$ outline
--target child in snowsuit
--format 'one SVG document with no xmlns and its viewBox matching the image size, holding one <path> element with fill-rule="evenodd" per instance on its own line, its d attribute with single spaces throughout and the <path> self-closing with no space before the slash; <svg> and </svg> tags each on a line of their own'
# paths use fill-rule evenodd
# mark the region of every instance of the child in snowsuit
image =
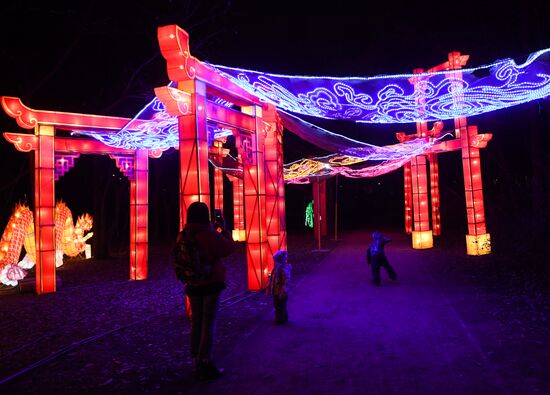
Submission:
<svg viewBox="0 0 550 395">
<path fill-rule="evenodd" d="M 273 255 L 274 263 L 274 267 L 269 277 L 266 292 L 268 295 L 272 295 L 275 312 L 275 324 L 283 324 L 288 321 L 287 303 L 288 299 L 288 293 L 291 276 L 292 266 L 287 263 L 287 257 L 288 255 L 286 250 L 280 250 Z"/>
<path fill-rule="evenodd" d="M 389 263 L 384 251 L 384 246 L 392 240 L 384 236 L 379 232 L 377 231 L 372 234 L 372 241 L 367 250 L 366 256 L 368 264 L 371 266 L 372 276 L 372 280 L 375 285 L 379 286 L 381 281 L 380 274 L 380 267 L 384 267 L 390 279 L 394 281 L 397 279 L 397 275 L 394 269 Z"/>
</svg>

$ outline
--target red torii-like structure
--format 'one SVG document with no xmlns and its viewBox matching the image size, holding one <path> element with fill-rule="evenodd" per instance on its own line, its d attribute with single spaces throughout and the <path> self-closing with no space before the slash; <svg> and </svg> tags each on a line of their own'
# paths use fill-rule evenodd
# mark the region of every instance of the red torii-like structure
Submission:
<svg viewBox="0 0 550 395">
<path fill-rule="evenodd" d="M 435 144 L 426 154 L 416 156 L 408 163 L 404 167 L 405 229 L 408 234 L 412 234 L 412 244 L 415 249 L 431 248 L 433 244 L 433 235 L 441 235 L 440 215 L 438 154 L 461 149 L 467 212 L 468 232 L 466 236 L 467 254 L 472 255 L 482 255 L 491 253 L 490 235 L 486 230 L 479 148 L 485 148 L 493 134 L 478 134 L 477 126 L 468 126 L 466 117 L 454 118 L 454 131 L 455 139 Z M 440 136 L 443 126 L 441 122 L 434 123 L 433 128 L 428 130 L 427 122 L 417 122 L 417 130 L 415 134 L 407 135 L 402 132 L 396 134 L 397 139 L 401 142 L 420 137 L 434 139 Z M 469 57 L 458 52 L 450 52 L 447 61 L 426 71 L 433 72 L 461 69 L 466 63 Z M 427 160 L 429 162 L 432 230 L 430 228 L 430 215 L 428 195 Z M 410 82 L 421 92 L 424 79 L 421 77 L 413 77 Z M 460 95 L 458 91 L 455 96 L 455 105 L 461 106 Z M 423 73 L 424 69 L 415 69 L 414 73 Z M 460 79 L 461 75 L 455 72 L 454 77 Z M 423 98 L 419 94 L 419 102 Z"/>
<path fill-rule="evenodd" d="M 35 216 L 36 264 L 36 293 L 41 294 L 56 291 L 55 240 L 55 181 L 74 166 L 74 161 L 81 154 L 102 154 L 110 156 L 124 175 L 130 180 L 130 280 L 141 280 L 147 278 L 148 243 L 148 157 L 160 157 L 161 152 L 157 150 L 132 150 L 110 147 L 96 140 L 56 136 L 56 130 L 91 130 L 118 131 L 132 120 L 124 118 L 38 110 L 34 110 L 24 105 L 19 98 L 9 97 L 1 97 L 1 105 L 6 113 L 16 119 L 18 125 L 25 129 L 34 129 L 34 134 L 12 133 L 4 133 L 4 137 L 22 152 L 34 151 L 35 173 Z"/>
<path fill-rule="evenodd" d="M 477 126 L 469 126 L 465 117 L 454 119 L 454 131 L 455 139 L 434 144 L 425 154 L 415 156 L 404 167 L 404 191 L 405 229 L 407 234 L 412 234 L 412 246 L 416 249 L 433 248 L 433 236 L 441 235 L 439 184 L 439 172 L 437 156 L 440 153 L 461 150 L 465 188 L 468 231 L 466 237 L 467 255 L 482 255 L 491 253 L 490 235 L 486 230 L 479 148 L 485 148 L 493 134 L 478 134 Z M 317 247 L 321 250 L 321 237 L 327 235 L 326 218 L 326 178 L 316 177 L 311 181 L 314 204 L 314 235 Z M 427 122 L 416 122 L 416 133 L 408 135 L 403 132 L 395 133 L 400 143 L 418 138 L 427 138 L 433 141 L 443 134 L 443 122 L 435 122 L 430 130 Z M 428 70 L 414 69 L 415 74 L 457 70 L 465 66 L 469 56 L 456 52 L 450 52 L 447 61 Z M 418 76 L 410 79 L 418 93 L 418 104 L 422 104 L 423 84 L 426 80 L 427 76 Z M 461 97 L 458 91 L 455 97 L 455 105 L 459 106 Z M 454 78 L 460 79 L 461 75 L 455 72 Z M 428 192 L 428 162 L 429 164 L 429 188 Z M 430 200 L 431 202 L 431 228 L 430 225 Z"/>
<path fill-rule="evenodd" d="M 155 89 L 156 96 L 166 105 L 167 112 L 178 117 L 180 164 L 180 227 L 184 226 L 187 207 L 194 201 L 202 201 L 210 205 L 210 194 L 208 157 L 207 124 L 212 123 L 231 129 L 236 137 L 239 160 L 242 165 L 242 179 L 233 176 L 235 213 L 239 239 L 243 239 L 244 228 L 247 245 L 248 288 L 256 291 L 265 287 L 268 274 L 273 265 L 272 256 L 277 250 L 286 248 L 286 236 L 282 144 L 282 127 L 274 106 L 265 104 L 190 55 L 188 34 L 175 24 L 158 28 L 158 38 L 162 54 L 166 59 L 169 79 L 177 82 L 177 88 L 163 87 Z M 134 280 L 147 279 L 148 254 L 148 157 L 159 158 L 162 154 L 161 150 L 133 150 L 110 147 L 92 138 L 70 138 L 57 135 L 57 130 L 66 130 L 115 132 L 131 124 L 129 130 L 140 125 L 140 120 L 106 116 L 35 110 L 24 105 L 19 98 L 1 97 L 1 105 L 5 112 L 14 118 L 23 129 L 34 129 L 34 134 L 18 133 L 4 133 L 4 137 L 22 152 L 35 151 L 35 187 L 36 293 L 41 294 L 56 291 L 55 270 L 55 181 L 74 165 L 74 159 L 83 153 L 106 154 L 115 160 L 118 167 L 130 180 L 130 278 Z M 240 111 L 215 104 L 206 97 L 220 98 L 235 105 Z M 221 204 L 218 177 L 217 204 Z"/>
<path fill-rule="evenodd" d="M 184 226 L 187 207 L 194 201 L 210 202 L 208 154 L 221 158 L 224 154 L 221 142 L 214 142 L 212 147 L 208 147 L 207 125 L 211 123 L 231 130 L 235 137 L 242 177 L 233 175 L 235 238 L 247 241 L 248 289 L 255 290 L 264 288 L 272 263 L 272 256 L 275 251 L 286 248 L 282 138 L 283 129 L 274 106 L 263 102 L 190 55 L 188 34 L 175 24 L 158 28 L 158 38 L 162 54 L 166 60 L 169 79 L 177 83 L 177 88 L 164 86 L 155 89 L 156 96 L 164 103 L 169 114 L 178 118 L 180 165 L 180 227 Z M 36 289 L 39 294 L 55 291 L 55 181 L 74 165 L 74 160 L 82 153 L 106 154 L 115 160 L 118 167 L 130 181 L 130 278 L 137 281 L 147 278 L 148 254 L 148 157 L 157 158 L 163 154 L 161 150 L 136 150 L 113 148 L 91 138 L 72 138 L 56 135 L 56 130 L 98 131 L 115 132 L 123 128 L 138 127 L 144 121 L 115 117 L 37 110 L 26 107 L 18 98 L 1 97 L 1 105 L 5 112 L 16 119 L 20 127 L 34 130 L 34 134 L 4 133 L 5 138 L 19 150 L 35 152 L 35 227 L 37 280 Z M 479 152 L 491 138 L 490 134 L 478 134 L 476 126 L 468 126 L 465 118 L 456 118 L 455 123 L 455 139 L 435 144 L 428 153 L 415 157 L 405 167 L 405 230 L 413 235 L 413 248 L 430 248 L 433 244 L 432 236 L 440 233 L 437 153 L 461 149 L 462 153 L 468 222 L 467 253 L 475 255 L 490 253 L 490 236 L 486 231 L 484 214 Z M 318 179 L 314 182 L 315 198 L 315 233 L 320 247 L 320 236 L 326 234 L 326 179 Z M 436 138 L 441 134 L 442 124 L 436 123 L 430 132 L 425 122 L 418 122 L 415 135 L 396 134 L 400 142 L 419 137 Z M 465 65 L 468 57 L 453 51 L 448 61 L 428 71 L 456 70 Z M 223 209 L 223 175 L 216 169 L 214 180 L 215 207 Z M 433 230 L 430 230 L 426 160 L 430 161 L 430 180 Z M 214 103 L 213 97 L 233 104 L 231 108 Z M 421 77 L 410 80 L 421 91 Z M 460 105 L 460 97 L 457 93 L 456 105 Z"/>
<path fill-rule="evenodd" d="M 179 144 L 181 169 L 180 176 L 180 225 L 185 224 L 185 212 L 190 203 L 197 200 L 209 203 L 207 122 L 213 122 L 232 130 L 235 136 L 243 173 L 243 206 L 240 205 L 240 190 L 236 194 L 238 223 L 242 222 L 243 207 L 245 220 L 249 289 L 256 290 L 265 288 L 267 276 L 273 265 L 272 256 L 277 250 L 286 248 L 286 226 L 285 222 L 282 138 L 283 129 L 273 105 L 266 104 L 190 55 L 188 34 L 175 24 L 158 28 L 158 39 L 162 54 L 166 60 L 169 79 L 177 82 L 177 90 L 167 86 L 154 89 L 157 97 L 164 103 L 169 114 L 178 117 L 180 140 Z M 207 96 L 215 97 L 234 104 L 240 111 L 230 109 L 207 100 Z"/>
</svg>

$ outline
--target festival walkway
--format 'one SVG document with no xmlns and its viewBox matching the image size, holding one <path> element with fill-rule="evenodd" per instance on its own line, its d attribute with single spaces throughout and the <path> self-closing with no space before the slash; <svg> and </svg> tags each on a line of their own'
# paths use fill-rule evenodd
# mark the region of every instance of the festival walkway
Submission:
<svg viewBox="0 0 550 395">
<path fill-rule="evenodd" d="M 244 333 L 236 344 L 223 347 L 225 355 L 218 355 L 218 364 L 226 368 L 226 375 L 217 381 L 209 383 L 195 383 L 182 392 L 192 394 L 460 394 L 527 394 L 544 392 L 548 382 L 540 382 L 541 376 L 529 378 L 519 367 L 536 361 L 521 361 L 520 340 L 504 336 L 497 322 L 493 320 L 471 285 L 451 286 L 442 282 L 428 270 L 433 264 L 448 265 L 453 258 L 448 252 L 438 254 L 436 250 L 413 251 L 404 236 L 398 236 L 387 248 L 387 253 L 399 276 L 397 283 L 390 282 L 384 274 L 381 287 L 372 286 L 364 259 L 366 234 L 349 235 L 311 274 L 295 285 L 289 299 L 290 322 L 284 326 L 275 326 L 272 321 L 272 314 L 266 315 L 252 328 Z M 505 352 L 509 346 L 516 352 L 515 356 Z"/>
</svg>

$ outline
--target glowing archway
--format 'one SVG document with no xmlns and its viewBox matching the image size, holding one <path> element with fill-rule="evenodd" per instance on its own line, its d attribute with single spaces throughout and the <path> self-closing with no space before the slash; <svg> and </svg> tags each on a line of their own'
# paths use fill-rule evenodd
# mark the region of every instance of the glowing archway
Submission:
<svg viewBox="0 0 550 395">
<path fill-rule="evenodd" d="M 109 155 L 121 171 L 130 181 L 130 280 L 141 280 L 147 278 L 148 247 L 147 243 L 148 221 L 148 157 L 160 157 L 162 151 L 130 150 L 110 147 L 94 139 L 80 139 L 58 136 L 56 130 L 93 130 L 116 131 L 124 127 L 130 120 L 123 118 L 38 110 L 34 110 L 24 105 L 19 98 L 9 97 L 0 97 L 0 103 L 7 114 L 15 118 L 20 127 L 34 130 L 34 134 L 14 133 L 4 133 L 4 137 L 20 151 L 24 152 L 35 151 L 35 206 L 34 210 L 36 253 L 36 293 L 41 294 L 56 291 L 55 255 L 56 251 L 55 216 L 55 181 L 74 164 L 74 158 L 83 153 L 89 153 Z"/>
</svg>

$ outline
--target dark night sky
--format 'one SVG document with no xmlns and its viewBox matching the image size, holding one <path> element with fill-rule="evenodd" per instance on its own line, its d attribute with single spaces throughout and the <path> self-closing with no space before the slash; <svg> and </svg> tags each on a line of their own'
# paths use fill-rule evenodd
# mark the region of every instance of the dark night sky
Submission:
<svg viewBox="0 0 550 395">
<path fill-rule="evenodd" d="M 0 5 L 1 63 L 0 95 L 18 96 L 32 108 L 124 116 L 133 116 L 153 95 L 153 88 L 167 83 L 164 59 L 159 54 L 156 33 L 157 26 L 176 23 L 189 32 L 192 54 L 203 61 L 278 73 L 340 76 L 388 74 L 409 72 L 418 67 L 428 68 L 445 60 L 448 52 L 455 50 L 470 54 L 469 65 L 476 66 L 507 57 L 521 59 L 530 53 L 550 46 L 550 2 L 545 0 L 516 2 L 512 8 L 501 1 L 420 2 L 398 1 L 365 2 L 361 1 L 167 1 L 62 1 L 32 2 L 24 1 L 4 2 Z M 486 153 L 485 183 L 495 183 L 503 162 L 519 156 L 529 163 L 529 144 L 515 139 L 526 123 L 537 124 L 543 111 L 548 126 L 548 101 L 533 103 L 469 120 L 481 126 L 479 130 L 494 132 L 494 139 Z M 343 197 L 348 203 L 342 214 L 344 220 L 374 218 L 377 225 L 389 221 L 402 222 L 402 172 L 398 171 L 375 180 L 343 181 Z M 2 169 L 0 177 L 0 231 L 16 202 L 23 200 L 31 185 L 27 158 L 1 139 Z M 94 208 L 93 202 L 79 204 L 76 189 L 89 197 L 103 184 L 92 180 L 96 172 L 91 169 L 87 174 L 83 164 L 80 173 L 75 169 L 56 185 L 58 197 L 67 200 L 75 215 Z M 393 144 L 396 131 L 414 132 L 414 125 L 361 126 L 338 123 L 322 123 L 326 127 L 375 144 Z M 155 197 L 159 206 L 173 206 L 172 186 L 176 181 L 174 155 L 168 154 L 151 167 L 151 189 L 167 193 L 165 198 Z M 450 154 L 440 164 L 450 175 L 442 175 L 442 184 L 448 183 L 450 192 L 442 192 L 463 211 L 463 193 L 457 185 L 461 172 L 459 158 Z M 285 132 L 285 161 L 318 151 Z M 162 237 L 170 235 L 160 230 L 170 216 L 173 211 L 152 208 L 152 232 Z M 307 197 L 307 189 L 297 187 L 288 193 L 295 203 L 289 205 L 290 210 L 299 211 Z M 107 198 L 119 201 L 116 186 L 127 187 L 117 174 Z M 19 130 L 15 123 L 5 115 L 0 117 L 2 131 Z M 370 205 L 370 214 L 356 216 L 361 204 Z M 90 168 L 107 167 L 107 172 L 116 173 L 108 164 L 95 161 Z M 508 179 L 522 178 L 520 165 Z M 84 186 L 78 184 L 87 177 L 91 180 Z M 520 147 L 527 146 L 512 154 L 511 147 Z"/>
</svg>

